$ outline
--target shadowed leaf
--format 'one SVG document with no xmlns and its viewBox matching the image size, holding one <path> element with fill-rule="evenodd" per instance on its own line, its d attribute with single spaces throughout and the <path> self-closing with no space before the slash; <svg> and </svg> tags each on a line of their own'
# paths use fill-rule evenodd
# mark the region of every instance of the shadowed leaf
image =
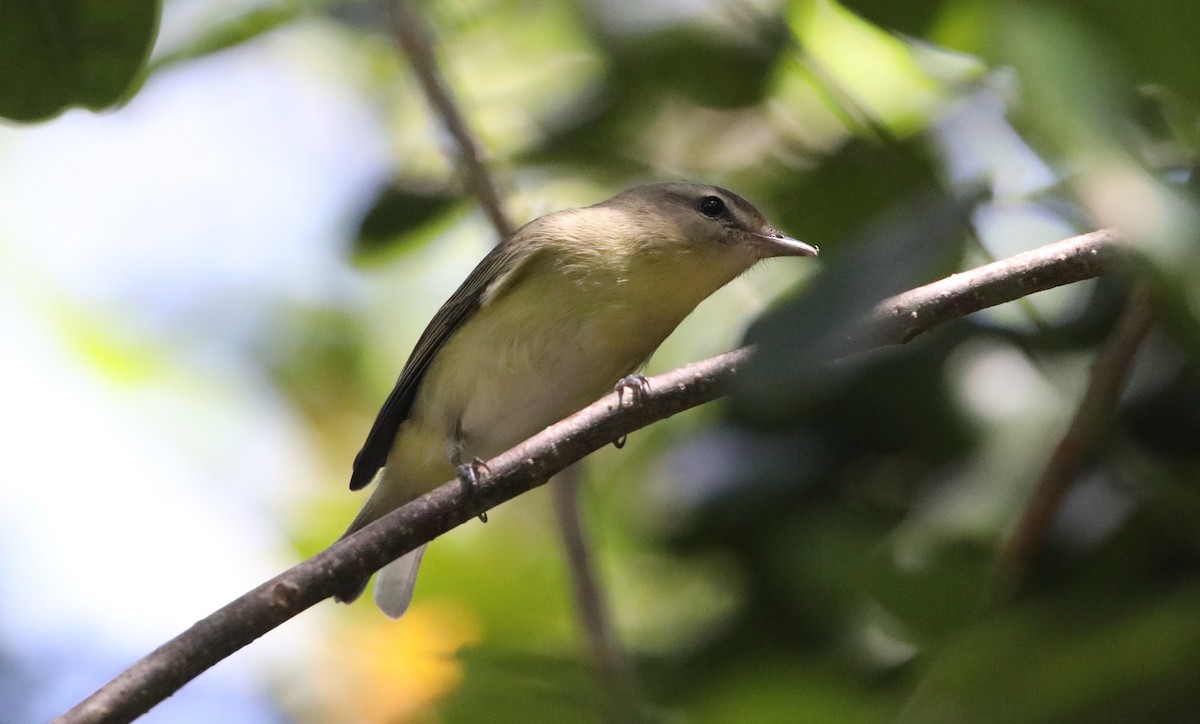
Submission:
<svg viewBox="0 0 1200 724">
<path fill-rule="evenodd" d="M 61 0 L 57 2 L 36 2 L 32 0 L 14 0 L 0 4 L 0 116 L 19 121 L 34 121 L 49 117 L 75 105 L 99 111 L 119 102 L 138 78 L 157 32 L 160 6 L 156 0 Z"/>
</svg>

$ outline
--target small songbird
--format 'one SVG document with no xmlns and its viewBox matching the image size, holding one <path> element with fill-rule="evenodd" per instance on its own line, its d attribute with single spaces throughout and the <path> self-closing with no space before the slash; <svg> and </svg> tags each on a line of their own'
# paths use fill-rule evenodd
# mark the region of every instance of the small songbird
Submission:
<svg viewBox="0 0 1200 724">
<path fill-rule="evenodd" d="M 711 185 L 668 183 L 635 187 L 596 205 L 552 213 L 528 223 L 496 246 L 438 311 L 418 341 L 355 460 L 349 488 L 357 491 L 377 479 L 376 488 L 345 536 L 453 478 L 459 466 L 492 457 L 600 398 L 619 381 L 638 370 L 667 336 L 702 300 L 761 260 L 774 256 L 816 256 L 818 248 L 790 238 L 770 226 L 759 211 L 737 194 Z M 424 545 L 381 569 L 375 585 L 375 602 L 388 616 L 399 617 L 409 606 Z M 342 603 L 355 600 L 366 586 L 366 580 L 336 596 Z"/>
</svg>

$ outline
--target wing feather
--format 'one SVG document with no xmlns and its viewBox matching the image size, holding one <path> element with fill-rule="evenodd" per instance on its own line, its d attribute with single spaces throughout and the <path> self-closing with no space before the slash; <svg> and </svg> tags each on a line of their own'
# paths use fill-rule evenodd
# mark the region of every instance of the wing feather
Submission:
<svg viewBox="0 0 1200 724">
<path fill-rule="evenodd" d="M 368 485 L 386 462 L 400 425 L 408 418 L 421 381 L 439 352 L 458 329 L 480 309 L 490 288 L 519 262 L 527 245 L 518 243 L 519 231 L 489 252 L 451 297 L 438 311 L 422 334 L 401 373 L 394 388 L 385 402 L 354 462 L 350 485 L 350 490 L 358 490 Z"/>
</svg>

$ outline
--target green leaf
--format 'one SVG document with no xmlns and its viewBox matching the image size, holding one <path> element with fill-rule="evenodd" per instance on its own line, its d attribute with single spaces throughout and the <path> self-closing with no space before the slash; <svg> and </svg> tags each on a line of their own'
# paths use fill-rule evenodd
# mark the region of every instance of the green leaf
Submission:
<svg viewBox="0 0 1200 724">
<path fill-rule="evenodd" d="M 749 39 L 733 39 L 704 26 L 684 24 L 666 30 L 614 37 L 613 45 L 614 74 L 630 82 L 648 87 L 659 93 L 677 93 L 702 106 L 721 108 L 735 108 L 753 105 L 765 97 L 773 68 L 786 36 L 779 33 L 764 32 Z"/>
<path fill-rule="evenodd" d="M 519 721 L 529 724 L 566 722 L 599 723 L 611 719 L 604 715 L 605 700 L 586 666 L 572 659 L 527 652 L 507 651 L 481 646 L 461 651 L 458 656 L 465 666 L 465 683 L 439 705 L 440 719 L 450 724 L 492 721 Z"/>
<path fill-rule="evenodd" d="M 298 2 L 252 9 L 245 13 L 221 22 L 209 28 L 187 45 L 157 57 L 151 69 L 155 71 L 169 65 L 210 55 L 246 43 L 294 21 L 303 14 L 303 8 Z"/>
<path fill-rule="evenodd" d="M 427 188 L 407 182 L 403 179 L 396 179 L 381 189 L 367 213 L 360 223 L 354 251 L 356 255 L 371 255 L 387 249 L 392 249 L 408 235 L 445 214 L 459 202 L 459 196 L 449 191 L 438 188 Z"/>
<path fill-rule="evenodd" d="M 840 4 L 879 27 L 912 35 L 925 35 L 945 3 L 941 0 L 911 0 L 907 2 L 899 3 L 888 0 L 841 0 Z"/>
<path fill-rule="evenodd" d="M 80 106 L 94 110 L 106 109 L 120 101 L 138 78 L 157 33 L 160 11 L 159 0 L 58 0 L 51 2 L 32 0 L 10 0 L 0 4 L 0 116 L 19 121 L 34 121 L 52 116 L 71 106 Z"/>
<path fill-rule="evenodd" d="M 1096 33 L 1096 45 L 1125 65 L 1133 75 L 1136 83 L 1161 83 L 1173 88 L 1188 98 L 1194 98 L 1200 91 L 1200 76 L 1195 61 L 1195 45 L 1190 30 L 1200 24 L 1200 4 L 1190 0 L 1162 0 L 1152 3 L 1130 3 L 1119 0 L 1076 0 L 1068 4 L 1080 23 L 1087 26 Z"/>
<path fill-rule="evenodd" d="M 956 722 L 1026 724 L 1061 722 L 1167 722 L 1192 720 L 1198 703 L 1197 672 L 1200 665 L 1200 625 L 1194 611 L 1197 589 L 1194 584 L 1158 591 L 1142 600 L 1114 600 L 1113 579 L 1108 579 L 1102 589 L 1074 599 L 1035 602 L 980 622 L 936 653 L 898 721 L 925 724 Z"/>
</svg>

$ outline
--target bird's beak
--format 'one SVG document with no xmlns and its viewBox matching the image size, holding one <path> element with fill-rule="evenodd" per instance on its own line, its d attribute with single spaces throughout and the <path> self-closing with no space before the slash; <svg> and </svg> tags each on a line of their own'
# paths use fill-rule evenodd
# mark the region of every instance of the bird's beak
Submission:
<svg viewBox="0 0 1200 724">
<path fill-rule="evenodd" d="M 787 236 L 780 232 L 773 229 L 769 229 L 763 233 L 753 235 L 759 250 L 764 258 L 782 256 L 816 256 L 820 253 L 818 247 L 806 243 Z"/>
</svg>

